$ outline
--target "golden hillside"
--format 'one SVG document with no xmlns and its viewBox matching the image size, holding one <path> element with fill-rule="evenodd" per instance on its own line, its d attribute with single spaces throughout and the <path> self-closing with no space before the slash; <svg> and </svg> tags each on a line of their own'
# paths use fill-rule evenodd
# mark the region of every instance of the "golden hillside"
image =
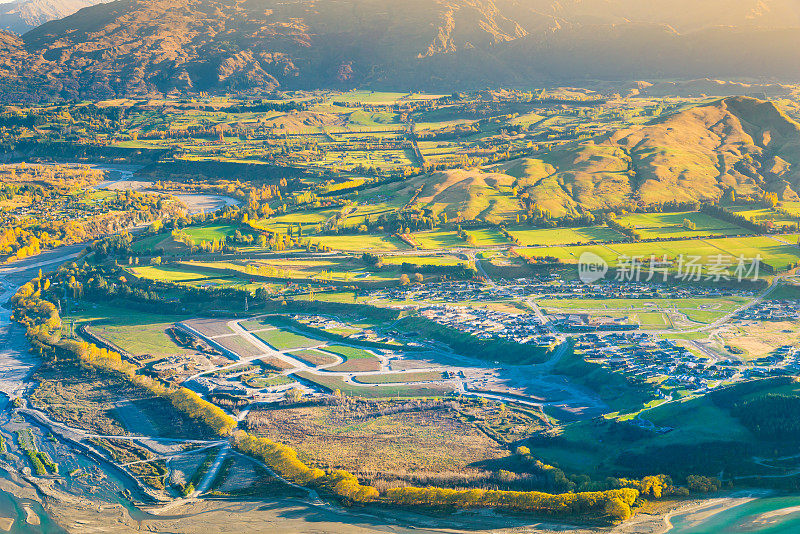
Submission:
<svg viewBox="0 0 800 534">
<path fill-rule="evenodd" d="M 731 97 L 660 119 L 646 126 L 624 129 L 607 136 L 567 146 L 541 157 L 517 161 L 505 166 L 505 172 L 518 178 L 518 184 L 540 207 L 551 210 L 555 216 L 578 206 L 592 209 L 613 208 L 628 202 L 654 203 L 672 200 L 687 201 L 705 201 L 718 198 L 728 187 L 745 194 L 775 191 L 781 199 L 796 199 L 800 186 L 800 126 L 771 103 L 744 97 Z"/>
</svg>

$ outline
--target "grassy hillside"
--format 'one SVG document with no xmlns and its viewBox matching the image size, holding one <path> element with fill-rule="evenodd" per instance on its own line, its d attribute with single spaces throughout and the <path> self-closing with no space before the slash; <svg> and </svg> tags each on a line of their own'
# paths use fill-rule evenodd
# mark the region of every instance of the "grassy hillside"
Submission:
<svg viewBox="0 0 800 534">
<path fill-rule="evenodd" d="M 792 476 L 797 466 L 796 456 L 782 462 L 776 459 L 789 454 L 796 448 L 796 434 L 762 437 L 753 434 L 761 429 L 746 418 L 748 403 L 768 402 L 777 397 L 790 404 L 798 400 L 798 384 L 792 378 L 777 378 L 745 383 L 723 389 L 710 395 L 665 401 L 661 399 L 650 403 L 638 415 L 630 414 L 617 418 L 569 423 L 552 436 L 531 441 L 531 451 L 545 461 L 568 471 L 588 472 L 595 476 L 626 472 L 636 476 L 664 472 L 681 479 L 689 474 L 718 475 L 723 471 L 726 477 L 733 477 L 746 483 L 762 475 L 768 476 L 760 482 L 783 487 L 796 487 L 796 478 Z M 765 414 L 773 428 L 793 430 L 794 413 L 785 409 L 785 413 Z"/>
<path fill-rule="evenodd" d="M 800 201 L 800 126 L 772 103 L 745 97 L 730 97 L 658 118 L 643 126 L 632 126 L 592 139 L 570 143 L 542 155 L 515 160 L 493 167 L 491 173 L 475 169 L 456 169 L 419 176 L 364 191 L 360 198 L 377 202 L 388 197 L 427 209 L 436 214 L 446 213 L 448 220 L 482 220 L 497 222 L 512 220 L 529 206 L 549 210 L 555 217 L 578 213 L 582 210 L 613 210 L 634 205 L 679 201 L 707 202 L 719 199 L 726 190 L 733 188 L 738 195 L 761 195 L 765 192 L 776 193 L 780 200 L 789 202 Z M 738 229 L 713 228 L 719 233 L 734 233 Z M 681 217 L 674 223 L 677 232 L 684 221 Z"/>
<path fill-rule="evenodd" d="M 559 215 L 578 207 L 593 209 L 614 208 L 630 202 L 648 204 L 673 200 L 686 201 L 707 201 L 719 198 L 726 189 L 733 188 L 740 194 L 760 194 L 765 191 L 777 193 L 780 200 L 797 201 L 800 188 L 800 127 L 772 103 L 744 97 L 731 97 L 713 103 L 696 107 L 652 122 L 648 125 L 623 129 L 606 136 L 566 146 L 541 157 L 514 162 L 508 166 L 507 173 L 518 178 L 518 184 L 538 206 Z"/>
<path fill-rule="evenodd" d="M 477 169 L 466 170 L 456 169 L 415 177 L 369 190 L 360 194 L 361 199 L 390 197 L 400 199 L 430 210 L 437 215 L 444 213 L 451 222 L 460 216 L 462 220 L 480 219 L 497 223 L 511 218 L 522 211 L 520 201 L 512 195 L 512 185 L 515 180 L 509 174 L 483 172 Z"/>
</svg>

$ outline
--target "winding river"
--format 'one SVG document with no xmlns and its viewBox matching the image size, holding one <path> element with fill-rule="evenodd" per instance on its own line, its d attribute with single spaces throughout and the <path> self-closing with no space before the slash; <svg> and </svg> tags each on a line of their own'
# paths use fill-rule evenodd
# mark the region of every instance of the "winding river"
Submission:
<svg viewBox="0 0 800 534">
<path fill-rule="evenodd" d="M 145 192 L 161 192 L 148 190 L 152 182 L 135 180 L 135 172 L 143 167 L 127 165 L 89 164 L 92 168 L 106 172 L 110 180 L 96 184 L 95 189 L 122 190 L 133 190 Z M 181 193 L 168 193 L 185 204 L 190 214 L 202 212 L 211 212 L 226 206 L 238 206 L 241 201 L 224 195 Z"/>
<path fill-rule="evenodd" d="M 797 534 L 800 530 L 800 496 L 795 495 L 773 496 L 757 498 L 732 507 L 720 507 L 718 511 L 713 508 L 677 515 L 671 519 L 672 527 L 667 534 L 740 534 L 748 533 L 771 534 Z"/>
<path fill-rule="evenodd" d="M 758 498 L 730 507 L 712 505 L 692 512 L 674 515 L 667 534 L 708 534 L 727 533 L 794 534 L 800 532 L 800 496 L 771 496 Z M 12 322 L 10 309 L 0 306 L 0 394 L 0 432 L 9 440 L 12 436 L 6 427 L 11 421 L 8 405 L 11 399 L 25 395 L 32 386 L 31 377 L 40 361 L 28 351 L 28 343 L 21 328 Z M 37 499 L 0 488 L 0 531 L 8 526 L 11 532 L 23 533 L 64 532 L 50 517 Z M 35 276 L 39 269 L 46 270 L 76 257 L 85 245 L 72 245 L 38 255 L 0 268 L 0 303 L 6 303 L 21 284 Z M 91 165 L 95 168 L 107 171 L 111 179 L 98 185 L 96 188 L 146 191 L 149 183 L 135 180 L 134 174 L 137 168 L 129 166 Z M 236 199 L 219 195 L 176 194 L 191 213 L 216 210 L 221 207 L 239 204 Z M 149 516 L 118 496 L 118 491 L 131 488 L 122 478 L 110 474 L 105 491 L 92 497 L 125 506 L 131 516 L 140 519 Z M 324 525 L 338 527 L 329 531 L 350 532 L 362 532 L 360 521 L 352 522 L 353 517 L 344 518 L 310 509 L 303 511 L 297 509 L 298 517 L 320 514 L 318 526 Z M 408 532 L 397 524 L 370 521 L 368 531 Z M 17 477 L 0 468 L 0 482 Z M 26 522 L 33 513 L 39 525 Z M 37 494 L 32 488 L 28 488 L 28 496 Z M 263 509 L 257 513 L 265 519 L 267 515 Z M 485 524 L 473 531 L 482 531 Z M 424 527 L 415 532 L 426 532 Z"/>
<path fill-rule="evenodd" d="M 31 378 L 40 362 L 36 356 L 29 352 L 29 345 L 22 328 L 11 321 L 11 308 L 6 304 L 21 285 L 37 275 L 39 269 L 47 270 L 77 257 L 86 244 L 77 244 L 49 251 L 0 267 L 0 327 L 0 413 L 0 433 L 8 440 L 14 439 L 12 431 L 8 428 L 13 422 L 8 406 L 15 398 L 24 397 L 34 385 Z M 0 530 L 20 533 L 63 532 L 56 522 L 47 514 L 38 499 L 29 497 L 37 495 L 36 489 L 0 467 L 0 480 L 10 491 L 0 488 Z M 94 168 L 106 171 L 110 179 L 97 185 L 96 189 L 102 189 L 147 191 L 150 182 L 136 181 L 133 176 L 138 167 L 107 165 L 90 165 Z M 118 495 L 123 490 L 137 490 L 122 477 L 115 476 L 112 469 L 106 472 L 107 478 L 105 486 L 95 497 L 107 502 L 121 504 L 127 508 L 132 517 L 144 514 Z M 189 213 L 215 210 L 225 206 L 239 205 L 239 200 L 220 195 L 185 194 L 175 194 L 186 206 Z M 93 463 L 75 450 L 75 462 L 81 465 Z"/>
<path fill-rule="evenodd" d="M 29 345 L 22 328 L 11 321 L 11 310 L 7 307 L 0 307 L 0 394 L 0 429 L 7 440 L 12 439 L 13 435 L 7 427 L 12 421 L 10 412 L 7 408 L 12 399 L 24 396 L 32 385 L 31 376 L 39 363 L 39 359 L 29 352 Z M 24 497 L 19 493 L 0 489 L 0 528 L 14 532 L 64 532 L 46 512 L 38 500 Z M 56 266 L 77 256 L 84 245 L 75 245 L 44 252 L 36 256 L 0 268 L 0 303 L 6 303 L 22 284 L 35 276 L 40 268 L 45 270 L 50 266 Z M 12 480 L 11 474 L 0 468 L 0 479 Z M 38 525 L 27 523 L 32 513 L 36 516 Z"/>
</svg>

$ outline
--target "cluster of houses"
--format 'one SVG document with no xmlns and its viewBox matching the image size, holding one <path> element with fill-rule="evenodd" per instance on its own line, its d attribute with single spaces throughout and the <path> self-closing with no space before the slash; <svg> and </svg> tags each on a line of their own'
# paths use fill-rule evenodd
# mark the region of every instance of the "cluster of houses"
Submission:
<svg viewBox="0 0 800 534">
<path fill-rule="evenodd" d="M 635 330 L 639 328 L 639 324 L 631 322 L 629 317 L 622 317 L 600 316 L 584 313 L 573 312 L 575 313 L 552 314 L 548 315 L 549 321 L 556 325 L 559 330 L 565 332 L 582 332 L 623 330 Z"/>
<path fill-rule="evenodd" d="M 535 314 L 511 314 L 483 308 L 453 307 L 442 305 L 436 305 L 420 309 L 420 315 L 438 323 L 472 335 L 480 339 L 497 339 L 516 342 L 523 344 L 533 344 L 547 346 L 553 344 L 557 339 Z"/>
<path fill-rule="evenodd" d="M 582 351 L 585 358 L 602 364 L 613 370 L 621 371 L 630 381 L 643 383 L 653 380 L 660 380 L 662 386 L 697 392 L 707 389 L 710 382 L 716 382 L 733 379 L 741 371 L 735 366 L 724 366 L 712 361 L 696 357 L 691 351 L 672 340 L 661 339 L 655 336 L 639 332 L 630 333 L 586 334 L 577 338 L 575 348 Z"/>
<path fill-rule="evenodd" d="M 458 302 L 482 302 L 509 299 L 535 298 L 572 299 L 594 299 L 715 298 L 735 296 L 751 297 L 756 293 L 750 289 L 734 289 L 709 286 L 673 286 L 666 284 L 654 284 L 641 282 L 620 282 L 611 280 L 595 284 L 585 284 L 577 280 L 564 281 L 547 274 L 514 280 L 499 280 L 493 285 L 486 285 L 471 281 L 450 281 L 378 290 L 372 293 L 370 297 L 396 300 Z"/>
<path fill-rule="evenodd" d="M 108 210 L 100 203 L 94 203 L 84 202 L 75 196 L 57 191 L 49 191 L 47 196 L 37 198 L 37 201 L 29 205 L 19 205 L 3 213 L 0 222 L 4 226 L 19 220 L 32 218 L 39 221 L 63 221 L 78 220 L 96 214 L 101 214 Z"/>
<path fill-rule="evenodd" d="M 800 303 L 796 300 L 766 300 L 755 304 L 737 313 L 735 319 L 743 321 L 793 321 L 800 318 Z"/>
<path fill-rule="evenodd" d="M 369 298 L 376 299 L 401 300 L 415 301 L 470 302 L 497 300 L 497 296 L 490 286 L 471 281 L 445 281 L 447 282 L 429 283 L 418 285 L 383 289 L 372 292 Z"/>
<path fill-rule="evenodd" d="M 639 332 L 619 332 L 621 333 L 598 334 L 590 333 L 576 337 L 575 349 L 580 351 L 586 359 L 603 365 L 614 371 L 621 371 L 630 381 L 642 383 L 656 380 L 662 387 L 684 390 L 694 393 L 702 393 L 722 382 L 732 382 L 770 376 L 793 375 L 800 373 L 800 350 L 790 345 L 782 346 L 768 356 L 747 362 L 730 359 L 715 360 L 700 358 L 674 340 L 661 339 L 655 335 Z"/>
<path fill-rule="evenodd" d="M 573 299 L 643 299 L 666 298 L 674 299 L 687 298 L 715 298 L 735 296 L 752 296 L 756 293 L 750 289 L 734 289 L 709 286 L 681 286 L 644 282 L 630 282 L 609 280 L 593 284 L 586 284 L 578 280 L 565 280 L 544 275 L 536 277 L 512 280 L 499 280 L 495 292 L 504 296 L 517 298 L 538 297 Z"/>
</svg>

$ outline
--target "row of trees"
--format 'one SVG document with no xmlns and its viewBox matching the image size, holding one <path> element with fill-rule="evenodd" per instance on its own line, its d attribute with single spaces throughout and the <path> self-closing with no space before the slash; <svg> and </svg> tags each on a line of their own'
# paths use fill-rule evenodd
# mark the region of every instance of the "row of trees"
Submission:
<svg viewBox="0 0 800 534">
<path fill-rule="evenodd" d="M 25 326 L 28 338 L 43 356 L 54 357 L 58 355 L 75 357 L 84 364 L 94 368 L 112 372 L 124 378 L 134 385 L 146 389 L 152 394 L 168 399 L 175 408 L 186 415 L 200 421 L 222 437 L 228 435 L 237 427 L 237 421 L 218 407 L 206 401 L 190 390 L 183 388 L 170 388 L 150 377 L 139 375 L 137 366 L 125 361 L 119 353 L 85 342 L 61 338 L 61 318 L 55 305 L 42 296 L 53 289 L 49 279 L 40 276 L 21 287 L 12 299 L 14 319 Z"/>
<path fill-rule="evenodd" d="M 595 513 L 608 514 L 614 522 L 624 521 L 631 516 L 631 507 L 639 496 L 637 489 L 628 488 L 591 492 L 552 494 L 535 491 L 528 492 L 478 489 L 461 490 L 431 487 L 425 488 L 409 487 L 389 488 L 382 499 L 395 504 L 408 505 L 467 508 L 476 507 L 492 507 L 531 512 L 543 515 L 562 516 L 571 516 Z"/>
<path fill-rule="evenodd" d="M 701 212 L 714 217 L 757 233 L 767 233 L 770 227 L 766 223 L 754 221 L 749 218 L 731 211 L 728 209 L 718 204 L 703 204 L 700 208 Z"/>
<path fill-rule="evenodd" d="M 289 481 L 306 486 L 324 487 L 334 494 L 351 502 L 364 503 L 378 500 L 382 502 L 410 506 L 443 507 L 451 508 L 492 507 L 531 512 L 544 515 L 569 516 L 588 514 L 607 514 L 615 523 L 630 518 L 632 507 L 639 495 L 639 491 L 632 488 L 625 488 L 594 492 L 552 494 L 534 491 L 526 492 L 477 489 L 463 490 L 435 487 L 401 487 L 388 489 L 382 496 L 374 487 L 361 484 L 354 474 L 341 470 L 333 470 L 327 473 L 321 469 L 309 467 L 298 458 L 296 451 L 289 446 L 238 430 L 234 435 L 234 444 L 239 451 L 259 459 Z"/>
<path fill-rule="evenodd" d="M 614 217 L 610 214 L 605 221 L 608 227 L 628 237 L 633 241 L 641 241 L 641 235 L 634 227 L 624 224 L 620 222 Z"/>
<path fill-rule="evenodd" d="M 274 442 L 266 438 L 255 436 L 243 431 L 237 431 L 233 437 L 235 447 L 240 451 L 261 460 L 282 477 L 299 485 L 325 487 L 334 494 L 351 502 L 365 503 L 376 500 L 380 494 L 374 487 L 360 484 L 356 476 L 344 470 L 333 470 L 327 473 L 323 469 L 309 467 L 299 459 L 295 450 L 285 444 Z"/>
</svg>

